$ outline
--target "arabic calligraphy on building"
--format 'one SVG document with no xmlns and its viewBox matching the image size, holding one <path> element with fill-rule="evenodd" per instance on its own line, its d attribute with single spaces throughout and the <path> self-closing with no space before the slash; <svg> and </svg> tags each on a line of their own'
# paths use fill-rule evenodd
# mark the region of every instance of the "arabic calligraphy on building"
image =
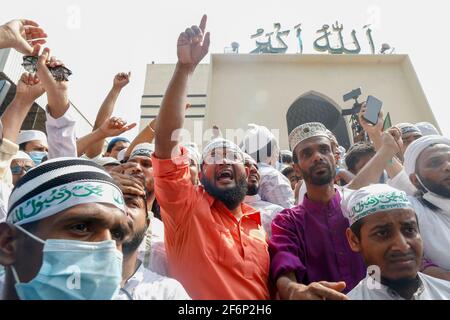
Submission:
<svg viewBox="0 0 450 320">
<path fill-rule="evenodd" d="M 350 33 L 351 42 L 346 42 L 344 35 L 344 26 L 337 21 L 331 27 L 327 24 L 324 25 L 316 32 L 321 35 L 314 41 L 313 46 L 316 51 L 321 52 L 327 52 L 331 54 L 359 54 L 361 51 L 361 46 L 357 36 L 357 32 L 353 29 Z M 288 47 L 285 40 L 290 34 L 290 30 L 285 30 L 281 31 L 281 23 L 274 23 L 272 32 L 266 33 L 263 28 L 258 28 L 255 34 L 251 35 L 251 39 L 255 39 L 256 48 L 249 53 L 253 54 L 262 53 L 286 53 Z M 298 46 L 298 52 L 303 54 L 303 45 L 301 23 L 294 27 L 296 37 Z M 375 47 L 372 35 L 372 31 L 369 24 L 363 27 L 366 31 L 366 36 L 370 46 L 371 53 L 375 55 Z"/>
</svg>

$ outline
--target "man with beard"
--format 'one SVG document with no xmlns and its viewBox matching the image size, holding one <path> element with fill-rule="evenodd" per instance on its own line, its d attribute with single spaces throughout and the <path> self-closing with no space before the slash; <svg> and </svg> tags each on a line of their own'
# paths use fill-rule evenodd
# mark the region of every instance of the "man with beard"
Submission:
<svg viewBox="0 0 450 320">
<path fill-rule="evenodd" d="M 350 249 L 345 233 L 349 225 L 340 208 L 341 193 L 336 190 L 334 183 L 336 168 L 331 139 L 322 123 L 307 123 L 296 128 L 292 131 L 289 137 L 290 146 L 293 151 L 294 167 L 298 175 L 302 176 L 307 187 L 307 192 L 301 205 L 281 212 L 276 216 L 272 224 L 272 237 L 270 241 L 271 265 L 271 278 L 276 286 L 281 299 L 308 300 L 334 299 L 339 300 L 348 298 L 343 294 L 349 291 L 365 276 L 365 268 L 361 257 Z"/>
<path fill-rule="evenodd" d="M 243 203 L 247 190 L 247 180 L 248 172 L 243 163 L 243 152 L 232 142 L 219 138 L 212 141 L 203 149 L 200 176 L 202 186 L 194 186 L 191 181 L 188 150 L 179 145 L 175 134 L 183 127 L 185 112 L 187 84 L 197 65 L 208 52 L 209 42 L 209 33 L 204 34 L 207 16 L 203 16 L 199 27 L 193 26 L 180 34 L 177 47 L 178 63 L 161 105 L 156 128 L 156 149 L 152 158 L 155 183 L 155 190 L 165 228 L 165 241 L 169 265 L 169 275 L 180 281 L 193 299 L 269 299 L 268 283 L 269 257 L 265 233 L 261 225 L 260 213 Z"/>
<path fill-rule="evenodd" d="M 442 269 L 435 274 L 431 273 L 427 269 L 427 274 L 431 274 L 437 277 L 445 279 L 450 279 L 450 254 L 448 249 L 450 246 L 450 221 L 449 217 L 450 207 L 450 139 L 440 136 L 425 136 L 413 142 L 406 150 L 405 154 L 404 169 L 401 165 L 397 170 L 398 174 L 404 173 L 409 177 L 410 181 L 418 191 L 415 195 L 410 197 L 410 200 L 418 218 L 424 245 L 424 257 Z M 408 191 L 407 184 L 403 184 L 398 182 L 393 186 L 401 190 Z M 375 162 L 367 169 L 376 174 L 378 170 L 374 169 Z"/>
<path fill-rule="evenodd" d="M 347 237 L 352 250 L 362 255 L 368 268 L 368 275 L 348 295 L 350 299 L 359 300 L 446 300 L 450 299 L 450 282 L 437 279 L 419 272 L 423 255 L 423 244 L 416 215 L 406 193 L 383 184 L 376 184 L 361 189 L 355 192 L 343 202 L 343 209 L 349 220 L 351 226 L 347 231 Z"/>
<path fill-rule="evenodd" d="M 271 233 L 271 224 L 274 217 L 285 208 L 266 201 L 263 201 L 258 193 L 260 185 L 260 175 L 258 170 L 258 166 L 255 160 L 249 155 L 245 153 L 245 165 L 249 170 L 249 174 L 247 182 L 248 188 L 247 194 L 244 200 L 245 203 L 254 208 L 260 211 L 263 226 L 270 239 Z"/>
<path fill-rule="evenodd" d="M 143 176 L 135 175 L 134 177 L 129 175 L 122 175 L 120 179 L 115 180 L 119 183 L 124 194 L 125 208 L 128 217 L 132 232 L 130 240 L 123 243 L 122 249 L 123 253 L 123 265 L 121 289 L 116 299 L 121 300 L 185 300 L 190 299 L 187 293 L 179 282 L 156 273 L 147 268 L 144 262 L 139 256 L 139 248 L 143 242 L 150 224 L 150 220 L 147 214 L 145 184 Z"/>
</svg>

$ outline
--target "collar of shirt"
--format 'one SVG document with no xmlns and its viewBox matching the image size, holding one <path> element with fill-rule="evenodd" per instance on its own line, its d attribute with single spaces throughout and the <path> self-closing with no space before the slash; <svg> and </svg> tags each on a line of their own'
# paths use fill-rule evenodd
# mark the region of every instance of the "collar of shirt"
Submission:
<svg viewBox="0 0 450 320">
<path fill-rule="evenodd" d="M 324 204 L 319 202 L 314 202 L 310 200 L 309 199 L 307 195 L 305 195 L 302 205 L 306 210 L 316 212 L 327 212 L 323 209 L 338 209 L 340 210 L 341 197 L 339 192 L 335 189 L 335 194 L 334 196 L 328 204 Z"/>
</svg>

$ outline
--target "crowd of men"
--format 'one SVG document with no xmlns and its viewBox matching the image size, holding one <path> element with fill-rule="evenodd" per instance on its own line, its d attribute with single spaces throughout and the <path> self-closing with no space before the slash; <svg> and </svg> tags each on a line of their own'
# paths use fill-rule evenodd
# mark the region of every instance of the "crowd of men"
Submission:
<svg viewBox="0 0 450 320">
<path fill-rule="evenodd" d="M 176 45 L 178 62 L 163 99 L 158 116 L 131 141 L 120 135 L 136 126 L 112 115 L 119 94 L 130 81 L 130 73 L 119 73 L 99 110 L 92 133 L 76 138 L 76 123 L 71 113 L 67 79 L 57 78 L 50 70 L 65 66 L 44 47 L 48 35 L 37 23 L 29 20 L 14 20 L 0 26 L 0 48 L 13 48 L 25 55 L 37 57 L 36 72 L 23 74 L 17 85 L 15 97 L 1 116 L 0 173 L 0 297 L 7 300 L 100 299 L 146 300 L 221 299 L 359 300 L 450 299 L 450 139 L 443 136 L 429 123 L 401 123 L 383 132 L 382 111 L 376 126 L 364 121 L 365 104 L 358 119 L 370 142 L 356 143 L 348 150 L 342 149 L 333 133 L 320 123 L 303 123 L 289 134 L 289 150 L 280 150 L 278 141 L 266 127 L 252 124 L 239 145 L 221 137 L 219 133 L 200 150 L 195 143 L 179 143 L 172 134 L 183 127 L 187 103 L 187 88 L 197 66 L 208 53 L 210 38 L 204 15 L 199 25 L 188 28 L 180 34 Z M 44 92 L 47 97 L 46 132 L 20 129 L 32 105 Z"/>
</svg>

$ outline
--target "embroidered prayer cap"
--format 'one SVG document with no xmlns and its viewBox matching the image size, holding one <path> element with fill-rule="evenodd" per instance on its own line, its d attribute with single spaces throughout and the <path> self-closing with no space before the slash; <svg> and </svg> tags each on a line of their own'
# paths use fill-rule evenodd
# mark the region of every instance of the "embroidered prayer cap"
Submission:
<svg viewBox="0 0 450 320">
<path fill-rule="evenodd" d="M 227 151 L 230 151 L 234 153 L 238 156 L 238 161 L 242 163 L 244 158 L 243 155 L 243 151 L 233 142 L 232 141 L 221 138 L 215 138 L 207 144 L 202 153 L 202 162 L 205 162 L 205 160 L 213 150 L 218 149 L 227 149 Z"/>
<path fill-rule="evenodd" d="M 419 128 L 413 124 L 409 123 L 401 123 L 396 125 L 396 127 L 400 129 L 402 136 L 406 135 L 407 134 L 413 133 L 422 135 L 422 134 Z"/>
<path fill-rule="evenodd" d="M 296 150 L 295 149 L 301 142 L 310 138 L 322 136 L 330 139 L 329 132 L 328 134 L 326 127 L 322 123 L 314 122 L 306 123 L 301 125 L 297 127 L 290 133 L 289 138 L 289 143 L 292 151 Z"/>
<path fill-rule="evenodd" d="M 80 204 L 95 203 L 102 203 L 111 204 L 125 212 L 123 195 L 120 188 L 103 168 L 92 161 L 78 158 L 56 158 L 48 161 L 32 169 L 17 183 L 10 196 L 8 210 L 7 222 L 18 225 L 34 222 L 48 217 Z"/>
<path fill-rule="evenodd" d="M 351 225 L 363 218 L 377 213 L 400 209 L 412 209 L 412 205 L 410 202 L 406 193 L 391 187 L 386 184 L 375 184 L 360 189 L 352 193 L 342 201 L 342 209 L 350 224 Z"/>
<path fill-rule="evenodd" d="M 183 144 L 183 146 L 188 150 L 189 154 L 188 153 L 189 158 L 193 160 L 198 166 L 199 164 L 200 166 L 202 157 L 201 155 L 197 145 L 195 143 L 191 142 Z"/>
<path fill-rule="evenodd" d="M 437 130 L 435 126 L 428 122 L 419 122 L 421 123 L 416 123 L 416 127 L 420 130 L 423 136 L 436 135 L 440 135 L 439 131 Z"/>
<path fill-rule="evenodd" d="M 16 143 L 20 145 L 21 144 L 36 140 L 38 140 L 42 142 L 46 145 L 48 145 L 47 138 L 46 134 L 44 132 L 36 130 L 22 130 L 24 131 L 20 131 L 19 135 L 18 135 Z"/>
<path fill-rule="evenodd" d="M 404 156 L 404 167 L 405 171 L 408 175 L 408 176 L 416 172 L 416 164 L 417 160 L 420 155 L 425 149 L 429 147 L 437 144 L 441 144 L 450 145 L 450 139 L 439 135 L 433 135 L 431 136 L 426 136 L 416 140 L 409 145 L 406 150 Z"/>
<path fill-rule="evenodd" d="M 19 150 L 12 158 L 11 160 L 28 160 L 33 161 L 29 155 L 25 152 Z"/>
<path fill-rule="evenodd" d="M 151 157 L 155 150 L 155 145 L 150 143 L 142 143 L 135 146 L 130 156 L 130 160 L 131 159 L 137 156 L 143 156 L 151 158 Z"/>
<path fill-rule="evenodd" d="M 270 130 L 266 127 L 254 124 L 248 124 L 249 129 L 247 130 L 243 139 L 240 145 L 240 147 L 243 151 L 251 156 L 258 162 L 269 163 L 278 161 L 279 150 L 278 141 Z"/>
<path fill-rule="evenodd" d="M 91 160 L 95 162 L 95 163 L 103 167 L 103 166 L 110 165 L 120 165 L 120 162 L 116 159 L 112 157 L 101 157 L 97 158 Z"/>
</svg>

